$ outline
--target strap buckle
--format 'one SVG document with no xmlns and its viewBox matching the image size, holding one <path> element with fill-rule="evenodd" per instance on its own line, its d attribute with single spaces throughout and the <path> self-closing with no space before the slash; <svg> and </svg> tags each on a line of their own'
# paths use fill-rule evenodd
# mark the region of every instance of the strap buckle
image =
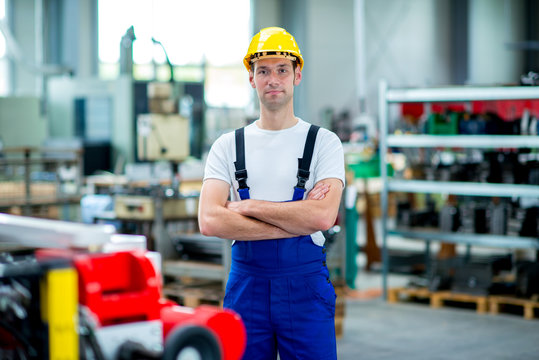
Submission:
<svg viewBox="0 0 539 360">
<path fill-rule="evenodd" d="M 235 171 L 235 177 L 238 182 L 240 190 L 241 189 L 248 188 L 246 181 L 247 179 L 247 170 L 245 169 L 240 169 L 242 170 Z"/>
<path fill-rule="evenodd" d="M 297 176 L 298 182 L 296 186 L 296 187 L 304 189 L 305 187 L 305 185 L 309 178 L 310 174 L 310 172 L 302 169 L 298 169 Z"/>
</svg>

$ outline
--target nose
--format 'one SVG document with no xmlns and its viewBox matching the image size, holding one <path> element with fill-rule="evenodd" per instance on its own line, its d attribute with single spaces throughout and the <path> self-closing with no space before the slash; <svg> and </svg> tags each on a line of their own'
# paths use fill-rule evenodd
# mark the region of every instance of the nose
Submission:
<svg viewBox="0 0 539 360">
<path fill-rule="evenodd" d="M 268 81 L 270 85 L 279 83 L 278 82 L 278 75 L 276 71 L 271 71 L 269 75 L 269 77 Z"/>
</svg>

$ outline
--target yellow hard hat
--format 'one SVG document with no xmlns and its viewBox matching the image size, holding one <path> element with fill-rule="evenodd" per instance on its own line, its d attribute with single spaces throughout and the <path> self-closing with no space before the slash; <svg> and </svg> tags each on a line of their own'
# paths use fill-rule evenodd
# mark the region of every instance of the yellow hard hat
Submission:
<svg viewBox="0 0 539 360">
<path fill-rule="evenodd" d="M 249 72 L 251 68 L 251 63 L 262 58 L 275 57 L 283 57 L 297 62 L 301 71 L 304 62 L 300 52 L 300 50 L 293 36 L 284 29 L 279 27 L 269 27 L 263 29 L 253 37 L 250 44 L 246 55 L 243 60 L 244 64 Z"/>
</svg>

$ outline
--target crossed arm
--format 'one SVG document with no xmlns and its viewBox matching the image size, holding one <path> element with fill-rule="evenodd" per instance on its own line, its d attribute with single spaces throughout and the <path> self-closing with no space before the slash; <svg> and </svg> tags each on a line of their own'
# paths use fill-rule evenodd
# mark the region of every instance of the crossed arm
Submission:
<svg viewBox="0 0 539 360">
<path fill-rule="evenodd" d="M 229 184 L 223 181 L 215 179 L 209 179 L 204 182 L 200 197 L 199 210 L 199 227 L 203 235 L 239 240 L 258 240 L 291 237 L 301 235 L 308 235 L 320 230 L 326 230 L 334 224 L 338 211 L 342 190 L 342 182 L 338 179 L 331 178 L 320 181 L 309 193 L 306 200 L 290 202 L 275 202 L 256 200 L 247 200 L 232 202 L 227 201 L 229 192 Z"/>
</svg>

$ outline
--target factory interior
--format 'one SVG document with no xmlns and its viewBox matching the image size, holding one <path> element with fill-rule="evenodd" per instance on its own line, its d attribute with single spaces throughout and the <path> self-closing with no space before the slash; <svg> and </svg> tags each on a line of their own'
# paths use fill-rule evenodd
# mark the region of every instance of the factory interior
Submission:
<svg viewBox="0 0 539 360">
<path fill-rule="evenodd" d="M 339 360 L 402 359 L 539 359 L 539 12 L 538 0 L 0 0 L 0 359 L 157 359 L 204 360 L 267 359 L 244 354 L 250 336 L 241 315 L 226 307 L 225 290 L 241 242 L 202 233 L 199 218 L 206 162 L 213 144 L 225 134 L 260 121 L 262 103 L 252 85 L 244 61 L 251 39 L 264 28 L 279 27 L 292 34 L 301 51 L 301 83 L 293 88 L 293 112 L 297 118 L 332 132 L 342 143 L 345 182 L 335 223 L 324 229 L 324 267 L 336 296 L 334 311 L 336 355 Z M 334 359 L 320 354 L 291 357 L 279 347 L 279 359 Z"/>
</svg>

